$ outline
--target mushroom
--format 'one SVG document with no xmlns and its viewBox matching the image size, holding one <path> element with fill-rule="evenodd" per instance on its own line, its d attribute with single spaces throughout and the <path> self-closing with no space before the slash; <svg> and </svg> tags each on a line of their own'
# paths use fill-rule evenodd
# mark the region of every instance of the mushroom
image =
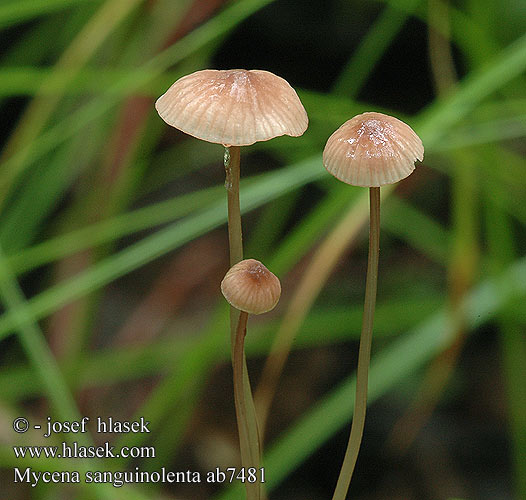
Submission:
<svg viewBox="0 0 526 500">
<path fill-rule="evenodd" d="M 243 259 L 242 230 L 239 197 L 240 159 L 240 147 L 267 140 L 281 135 L 300 136 L 305 132 L 309 121 L 306 112 L 293 88 L 283 79 L 267 71 L 235 69 L 231 70 L 202 70 L 180 78 L 157 101 L 155 106 L 161 118 L 170 125 L 190 135 L 209 142 L 221 144 L 225 147 L 224 161 L 228 206 L 228 230 L 231 267 Z M 259 438 L 257 434 L 257 422 L 245 363 L 243 358 L 243 389 L 248 402 L 246 419 L 250 421 L 247 440 L 252 447 L 251 454 L 259 460 Z M 233 358 L 239 317 L 239 311 L 232 305 L 230 315 L 231 345 Z"/>
<path fill-rule="evenodd" d="M 282 78 L 264 70 L 253 70 L 235 69 L 233 70 L 202 70 L 180 78 L 157 101 L 155 106 L 161 118 L 170 125 L 192 136 L 210 142 L 224 145 L 225 149 L 224 161 L 226 172 L 226 186 L 228 193 L 228 214 L 230 249 L 230 267 L 243 259 L 239 197 L 239 183 L 240 147 L 250 145 L 258 141 L 265 141 L 281 135 L 302 136 L 308 125 L 308 118 L 305 110 L 293 88 Z"/>
<path fill-rule="evenodd" d="M 416 160 L 423 161 L 424 149 L 421 140 L 409 126 L 394 117 L 374 112 L 365 112 L 347 121 L 331 135 L 326 144 L 323 154 L 323 166 L 334 176 L 345 183 L 358 186 L 369 187 L 370 204 L 369 249 L 364 308 L 358 360 L 355 404 L 350 436 L 343 463 L 332 500 L 344 500 L 346 496 L 356 462 L 363 434 L 367 401 L 368 370 L 370 360 L 378 271 L 380 219 L 380 186 L 397 182 L 411 174 Z"/>
<path fill-rule="evenodd" d="M 293 88 L 283 79 L 268 71 L 235 69 L 236 70 L 202 70 L 180 78 L 157 101 L 155 106 L 162 119 L 170 125 L 190 135 L 203 140 L 228 146 L 247 146 L 259 141 L 265 141 L 281 135 L 301 136 L 307 128 L 308 120 L 305 110 Z"/>
<path fill-rule="evenodd" d="M 280 297 L 281 291 L 280 280 L 272 273 L 260 262 L 254 259 L 245 259 L 232 267 L 225 276 L 221 284 L 221 289 L 225 298 L 232 306 L 246 314 L 261 314 L 272 310 L 276 305 Z"/>
<path fill-rule="evenodd" d="M 236 332 L 233 355 L 233 368 L 234 396 L 242 462 L 245 471 L 254 470 L 259 472 L 259 456 L 255 455 L 248 441 L 250 421 L 246 420 L 249 401 L 243 382 L 244 342 L 249 314 L 260 314 L 272 310 L 278 302 L 281 294 L 281 287 L 279 279 L 260 262 L 254 259 L 247 259 L 239 262 L 228 271 L 221 284 L 221 290 L 225 298 L 231 306 L 241 311 L 239 317 Z M 247 499 L 259 498 L 260 489 L 257 483 L 246 481 Z"/>
<path fill-rule="evenodd" d="M 416 160 L 422 161 L 424 150 L 421 140 L 409 126 L 396 118 L 378 112 L 367 112 L 356 116 L 346 122 L 331 135 L 326 144 L 323 154 L 323 164 L 328 171 L 339 180 L 351 185 L 365 187 L 377 187 L 398 182 L 411 174 L 415 168 L 414 164 Z"/>
</svg>

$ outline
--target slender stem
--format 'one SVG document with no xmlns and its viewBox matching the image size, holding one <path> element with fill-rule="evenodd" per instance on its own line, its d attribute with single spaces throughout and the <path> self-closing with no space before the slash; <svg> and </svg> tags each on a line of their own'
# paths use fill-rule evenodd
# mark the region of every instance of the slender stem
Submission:
<svg viewBox="0 0 526 500">
<path fill-rule="evenodd" d="M 380 187 L 370 187 L 370 217 L 369 240 L 369 250 L 363 318 L 359 352 L 354 412 L 349 441 L 335 491 L 332 500 L 344 500 L 346 496 L 357 459 L 363 434 L 367 402 L 368 376 L 372 339 L 374 314 L 376 299 L 379 251 L 380 213 Z"/>
<path fill-rule="evenodd" d="M 230 312 L 231 347 L 234 376 L 236 411 L 240 444 L 242 464 L 245 470 L 249 467 L 255 467 L 259 471 L 260 457 L 260 444 L 257 420 L 249 379 L 244 350 L 244 338 L 246 331 L 246 315 L 231 306 Z M 228 226 L 230 257 L 230 267 L 243 260 L 242 228 L 239 195 L 240 171 L 240 146 L 225 146 L 224 163 L 226 176 L 225 187 L 227 191 L 228 211 Z M 247 480 L 246 485 L 248 500 L 260 500 L 260 485 L 256 483 L 249 483 Z"/>
<path fill-rule="evenodd" d="M 236 412 L 238 422 L 243 422 L 246 418 L 246 402 L 244 396 L 243 390 L 242 369 L 243 361 L 244 343 L 248 318 L 248 312 L 240 312 L 239 320 L 236 333 L 236 339 L 234 347 L 233 368 L 234 391 Z M 242 439 L 241 424 L 239 426 L 240 442 Z M 241 451 L 243 452 L 243 447 Z"/>
<path fill-rule="evenodd" d="M 230 268 L 243 259 L 242 229 L 239 196 L 240 168 L 240 146 L 230 146 L 225 148 L 224 163 L 226 176 L 225 187 L 227 191 L 228 205 L 228 229 L 230 252 Z"/>
<path fill-rule="evenodd" d="M 250 467 L 258 471 L 259 463 L 259 456 L 253 456 L 253 448 L 250 443 L 249 422 L 249 401 L 244 386 L 243 367 L 245 362 L 244 355 L 244 342 L 246 334 L 246 329 L 248 317 L 248 313 L 241 311 L 239 317 L 239 321 L 237 326 L 233 357 L 233 372 L 235 404 L 242 465 L 246 473 Z M 246 481 L 245 483 L 248 500 L 255 500 L 260 498 L 259 493 L 259 484 Z"/>
<path fill-rule="evenodd" d="M 243 256 L 242 228 L 239 195 L 240 171 L 240 146 L 225 146 L 224 161 L 225 172 L 226 176 L 225 181 L 225 186 L 227 193 L 228 219 L 228 229 L 230 260 L 230 267 L 241 261 Z M 230 320 L 231 342 L 232 358 L 234 348 L 236 332 L 239 316 L 239 311 L 232 306 L 230 309 Z"/>
</svg>

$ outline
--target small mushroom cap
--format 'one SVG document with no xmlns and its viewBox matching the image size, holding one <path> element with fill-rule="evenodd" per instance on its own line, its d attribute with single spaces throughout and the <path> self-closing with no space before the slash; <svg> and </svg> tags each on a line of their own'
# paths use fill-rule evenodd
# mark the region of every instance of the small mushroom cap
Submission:
<svg viewBox="0 0 526 500">
<path fill-rule="evenodd" d="M 286 80 L 267 71 L 235 69 L 236 70 L 202 70 L 180 78 L 157 101 L 155 106 L 162 119 L 170 125 L 192 136 L 209 142 L 237 146 L 249 145 L 259 141 L 265 141 L 281 135 L 300 136 L 306 131 L 308 119 L 305 109 L 295 91 Z"/>
<path fill-rule="evenodd" d="M 424 150 L 422 142 L 415 132 L 406 124 L 396 118 L 376 112 L 365 112 L 347 121 L 331 135 L 326 144 L 323 154 L 323 163 L 326 169 L 334 176 L 345 183 L 357 186 L 370 187 L 376 187 L 397 182 L 411 174 L 415 167 L 413 162 L 423 160 Z"/>
<path fill-rule="evenodd" d="M 233 307 L 251 314 L 259 314 L 270 311 L 275 307 L 279 300 L 281 292 L 281 287 L 279 279 L 260 262 L 254 259 L 246 259 L 233 266 L 226 274 L 221 284 L 221 289 L 225 298 Z"/>
</svg>

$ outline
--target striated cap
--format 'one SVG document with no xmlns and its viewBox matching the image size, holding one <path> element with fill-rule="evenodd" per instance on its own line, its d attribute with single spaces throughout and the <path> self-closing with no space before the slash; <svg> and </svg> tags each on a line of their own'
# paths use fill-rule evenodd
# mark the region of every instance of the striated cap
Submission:
<svg viewBox="0 0 526 500">
<path fill-rule="evenodd" d="M 411 174 L 415 167 L 413 162 L 423 160 L 424 150 L 422 142 L 415 132 L 407 125 L 396 118 L 384 114 L 373 112 L 367 112 L 356 116 L 346 122 L 329 137 L 323 153 L 323 163 L 326 169 L 334 176 L 345 183 L 357 186 L 370 187 L 376 187 L 397 182 Z"/>
<path fill-rule="evenodd" d="M 281 287 L 279 279 L 260 262 L 254 259 L 246 259 L 233 266 L 226 274 L 221 284 L 221 289 L 225 298 L 233 307 L 251 314 L 259 314 L 270 311 L 275 307 L 279 300 L 281 292 Z"/>
<path fill-rule="evenodd" d="M 267 71 L 235 69 L 236 70 L 202 70 L 180 78 L 157 101 L 155 106 L 162 119 L 170 125 L 190 135 L 209 142 L 223 144 L 229 146 L 243 146 L 252 144 L 258 141 L 265 141 L 281 135 L 300 136 L 305 132 L 308 124 L 307 114 L 297 94 L 287 81 Z"/>
</svg>

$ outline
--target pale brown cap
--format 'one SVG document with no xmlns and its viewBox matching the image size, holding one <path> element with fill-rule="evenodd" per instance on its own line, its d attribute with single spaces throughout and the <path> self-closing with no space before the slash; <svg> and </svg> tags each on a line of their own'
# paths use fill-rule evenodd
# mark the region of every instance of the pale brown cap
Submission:
<svg viewBox="0 0 526 500">
<path fill-rule="evenodd" d="M 233 307 L 251 314 L 259 314 L 270 311 L 275 307 L 279 300 L 281 292 L 281 287 L 279 279 L 260 262 L 254 259 L 246 259 L 233 266 L 226 274 L 221 284 L 221 289 L 225 298 Z"/>
<path fill-rule="evenodd" d="M 308 124 L 308 118 L 305 110 L 294 89 L 283 79 L 267 71 L 234 69 L 236 70 L 202 70 L 180 78 L 157 101 L 155 106 L 162 119 L 170 125 L 190 135 L 209 142 L 235 146 L 242 146 L 284 135 L 299 136 L 305 132 Z"/>
<path fill-rule="evenodd" d="M 373 112 L 367 112 L 356 116 L 346 122 L 329 137 L 323 153 L 323 164 L 330 173 L 340 180 L 351 185 L 367 187 L 376 187 L 397 182 L 411 174 L 415 167 L 413 162 L 423 160 L 424 150 L 422 142 L 415 132 L 407 125 L 396 118 L 384 114 Z"/>
</svg>

